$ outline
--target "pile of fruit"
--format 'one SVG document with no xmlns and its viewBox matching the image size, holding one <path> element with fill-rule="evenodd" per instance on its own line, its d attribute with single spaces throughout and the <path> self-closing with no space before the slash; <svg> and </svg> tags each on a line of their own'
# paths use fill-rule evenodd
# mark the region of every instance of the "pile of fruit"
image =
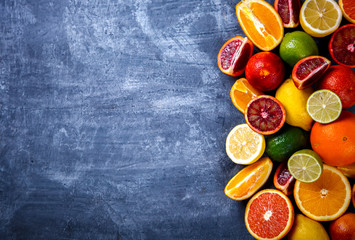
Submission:
<svg viewBox="0 0 355 240">
<path fill-rule="evenodd" d="M 231 88 L 230 94 L 233 105 L 244 114 L 246 123 L 235 126 L 228 135 L 226 141 L 226 152 L 230 159 L 237 164 L 247 165 L 232 178 L 225 187 L 225 194 L 230 198 L 237 201 L 249 199 L 245 211 L 245 225 L 251 235 L 258 239 L 281 239 L 287 235 L 289 239 L 355 239 L 355 214 L 350 206 L 351 202 L 355 208 L 355 183 L 351 188 L 351 183 L 355 177 L 355 114 L 345 109 L 355 105 L 355 52 L 355 0 L 339 0 L 339 4 L 333 0 L 306 0 L 301 4 L 301 0 L 275 0 L 274 6 L 263 0 L 241 0 L 236 7 L 236 14 L 240 25 L 247 37 L 236 36 L 227 41 L 220 50 L 217 58 L 219 67 L 222 72 L 233 77 L 245 75 L 237 80 Z M 329 52 L 321 57 L 317 43 L 327 36 Z M 261 189 L 272 173 L 275 189 Z M 343 15 L 348 23 L 341 25 Z M 261 50 L 253 54 L 254 46 Z M 319 222 L 329 222 L 325 225 Z"/>
</svg>

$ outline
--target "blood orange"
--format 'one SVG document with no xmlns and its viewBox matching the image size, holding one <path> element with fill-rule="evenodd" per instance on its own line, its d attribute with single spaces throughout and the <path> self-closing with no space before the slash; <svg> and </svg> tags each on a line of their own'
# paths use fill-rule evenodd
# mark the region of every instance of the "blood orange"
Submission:
<svg viewBox="0 0 355 240">
<path fill-rule="evenodd" d="M 253 52 L 253 45 L 251 41 L 245 37 L 237 36 L 228 40 L 222 47 L 219 52 L 217 59 L 219 69 L 224 73 L 231 76 L 237 76 L 241 75 L 244 71 L 247 63 Z"/>
<path fill-rule="evenodd" d="M 279 14 L 282 20 L 284 28 L 296 28 L 299 24 L 299 17 L 301 5 L 300 0 L 276 0 L 274 3 L 274 7 Z"/>
<path fill-rule="evenodd" d="M 283 62 L 281 58 L 275 54 L 270 52 L 259 52 L 251 57 L 248 62 L 245 71 L 245 75 L 249 83 L 255 88 L 261 91 L 270 91 L 276 89 L 279 85 L 284 79 L 285 72 L 285 68 Z"/>
<path fill-rule="evenodd" d="M 344 65 L 350 67 L 355 67 L 355 24 L 349 24 L 341 27 L 336 31 L 333 34 L 330 41 L 328 46 L 330 54 L 334 61 L 341 65 Z"/>
<path fill-rule="evenodd" d="M 301 90 L 306 88 L 309 87 L 322 76 L 329 67 L 331 62 L 326 58 L 321 56 L 312 56 L 304 58 L 297 62 L 293 69 L 292 74 L 292 78 L 297 88 Z"/>
<path fill-rule="evenodd" d="M 293 192 L 294 185 L 296 180 L 291 174 L 287 166 L 287 162 L 282 162 L 276 170 L 273 181 L 274 182 L 274 186 L 285 194 L 288 195 L 292 194 Z"/>
<path fill-rule="evenodd" d="M 280 239 L 284 237 L 290 230 L 292 226 L 294 219 L 294 210 L 291 202 L 286 195 L 281 192 L 277 190 L 271 189 L 265 189 L 255 194 L 249 201 L 246 207 L 245 216 L 245 222 L 247 229 L 252 236 L 258 239 Z"/>
<path fill-rule="evenodd" d="M 349 22 L 354 23 L 355 23 L 355 10 L 354 1 L 352 0 L 339 0 L 339 5 L 342 11 L 343 15 Z"/>
<path fill-rule="evenodd" d="M 275 98 L 271 96 L 266 95 L 262 95 L 250 101 L 247 107 L 245 114 L 245 118 L 247 123 L 251 129 L 258 133 L 265 135 L 269 135 L 274 133 L 278 131 L 283 125 L 286 119 L 286 112 L 282 104 Z"/>
</svg>

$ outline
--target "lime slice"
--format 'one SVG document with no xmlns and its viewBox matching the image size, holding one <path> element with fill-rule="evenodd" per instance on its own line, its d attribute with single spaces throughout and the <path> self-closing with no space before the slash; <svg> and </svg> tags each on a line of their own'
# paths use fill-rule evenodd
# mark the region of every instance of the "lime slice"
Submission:
<svg viewBox="0 0 355 240">
<path fill-rule="evenodd" d="M 311 150 L 305 149 L 303 150 L 298 151 L 291 156 L 288 161 L 288 168 L 290 172 L 294 177 L 296 179 L 302 182 L 313 182 L 315 181 L 321 176 L 323 168 L 323 163 L 321 159 L 318 154 Z"/>
<path fill-rule="evenodd" d="M 340 99 L 337 94 L 329 90 L 323 89 L 314 92 L 307 100 L 307 111 L 310 116 L 314 121 L 325 124 L 335 121 L 341 113 L 342 109 L 342 104 Z"/>
</svg>

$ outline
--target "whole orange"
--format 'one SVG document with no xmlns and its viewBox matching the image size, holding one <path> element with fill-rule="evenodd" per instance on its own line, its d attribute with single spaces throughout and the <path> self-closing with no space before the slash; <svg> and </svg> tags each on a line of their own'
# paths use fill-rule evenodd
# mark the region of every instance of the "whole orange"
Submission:
<svg viewBox="0 0 355 240">
<path fill-rule="evenodd" d="M 333 166 L 342 166 L 350 164 L 355 162 L 355 114 L 351 112 L 347 111 L 343 111 L 337 120 L 331 123 L 327 124 L 321 124 L 316 122 L 313 126 L 311 130 L 311 134 L 310 138 L 312 149 L 322 158 L 323 162 Z"/>
<path fill-rule="evenodd" d="M 331 239 L 342 240 L 354 240 L 355 238 L 355 213 L 350 213 L 350 212 L 345 214 L 336 220 L 331 223 L 329 229 Z"/>
<path fill-rule="evenodd" d="M 245 74 L 246 78 L 251 85 L 255 88 L 261 91 L 268 91 L 276 89 L 284 79 L 285 72 L 285 68 L 283 62 L 280 57 L 275 54 L 271 52 L 259 52 L 251 57 L 248 62 L 245 70 Z"/>
<path fill-rule="evenodd" d="M 342 102 L 343 108 L 349 108 L 355 104 L 355 72 L 350 68 L 345 66 L 339 65 L 334 65 L 329 68 L 316 83 L 316 89 L 328 89 L 336 93 L 340 98 Z"/>
</svg>

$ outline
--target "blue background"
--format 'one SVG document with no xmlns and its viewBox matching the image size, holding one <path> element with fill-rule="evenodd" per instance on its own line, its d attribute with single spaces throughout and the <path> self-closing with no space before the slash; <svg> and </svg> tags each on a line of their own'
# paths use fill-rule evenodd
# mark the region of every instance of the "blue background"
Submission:
<svg viewBox="0 0 355 240">
<path fill-rule="evenodd" d="M 244 209 L 247 201 L 237 202 L 226 197 L 223 191 L 226 184 L 242 167 L 233 163 L 225 154 L 225 140 L 229 131 L 236 125 L 244 122 L 244 117 L 230 102 L 229 91 L 236 79 L 220 73 L 216 63 L 218 51 L 225 41 L 236 35 L 244 35 L 235 16 L 236 1 L 208 0 L 202 1 L 178 0 L 0 0 L 0 239 L 252 239 L 244 225 Z M 271 180 L 265 186 L 273 187 Z"/>
</svg>

